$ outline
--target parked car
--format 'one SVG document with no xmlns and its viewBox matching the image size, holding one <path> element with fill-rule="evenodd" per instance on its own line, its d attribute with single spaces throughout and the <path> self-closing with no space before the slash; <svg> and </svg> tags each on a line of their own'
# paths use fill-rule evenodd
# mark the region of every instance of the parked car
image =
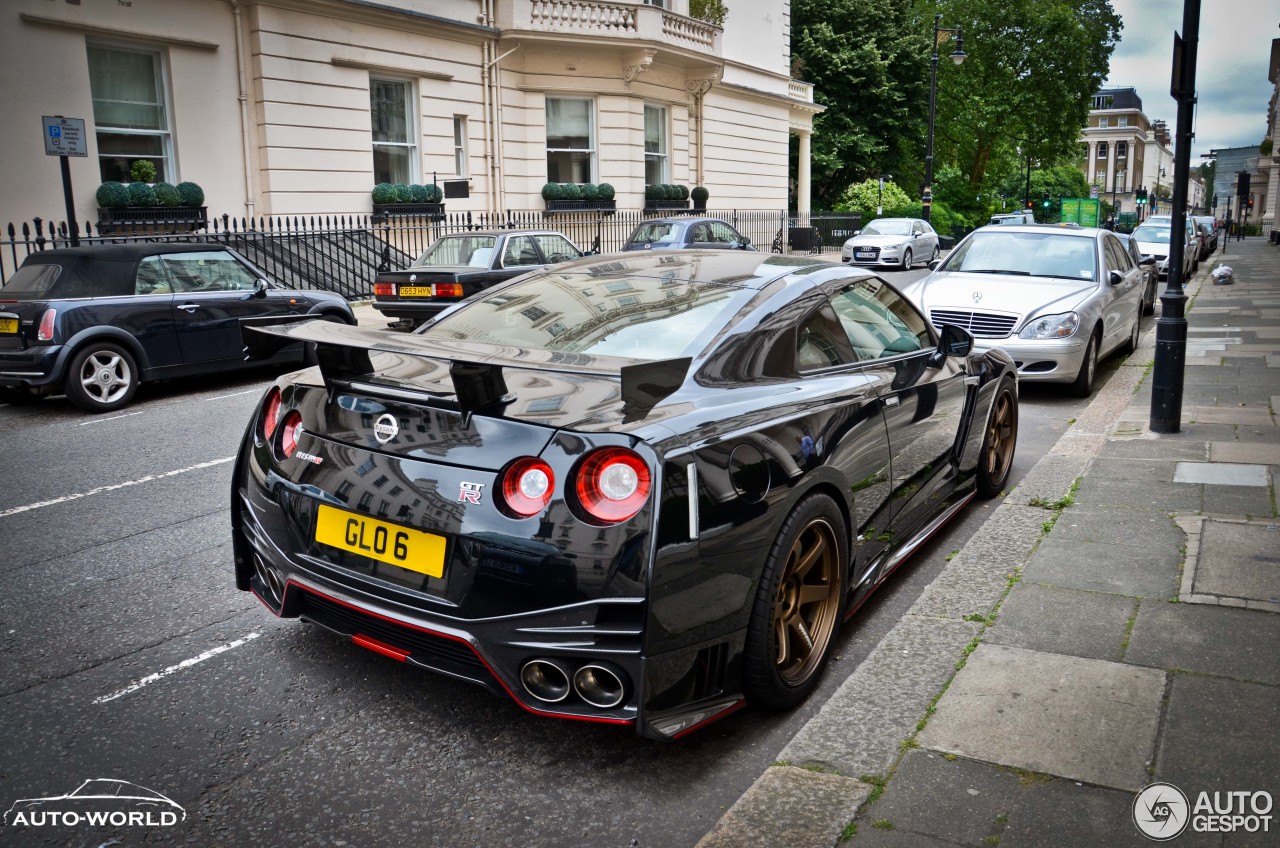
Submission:
<svg viewBox="0 0 1280 848">
<path fill-rule="evenodd" d="M 253 593 L 278 617 L 301 616 L 378 653 L 482 686 L 536 714 L 626 725 L 655 740 L 679 737 L 747 702 L 774 710 L 796 705 L 812 692 L 837 643 L 839 625 L 930 534 L 974 495 L 991 498 L 1005 487 L 1019 428 L 1013 362 L 1000 350 L 971 355 L 972 336 L 955 326 L 937 332 L 892 286 L 867 271 L 804 258 L 724 250 L 646 253 L 585 259 L 509 281 L 464 302 L 414 334 L 396 335 L 356 327 L 286 327 L 249 330 L 245 342 L 257 356 L 301 340 L 319 345 L 320 367 L 280 378 L 251 417 L 235 466 L 232 511 L 236 587 Z"/>
<path fill-rule="evenodd" d="M 1208 234 L 1208 238 L 1209 254 L 1218 249 L 1218 229 L 1216 219 L 1211 215 L 1194 216 L 1195 220 L 1204 226 Z"/>
<path fill-rule="evenodd" d="M 1144 257 L 1150 256 L 1155 259 L 1159 280 L 1168 280 L 1168 261 L 1171 254 L 1170 241 L 1170 227 L 1168 223 L 1148 221 L 1139 226 L 1129 235 L 1137 241 L 1139 250 Z M 1182 269 L 1182 277 L 1185 282 L 1194 271 L 1197 245 L 1188 226 L 1184 239 Z"/>
<path fill-rule="evenodd" d="M 1198 267 L 1199 262 L 1208 260 L 1212 252 L 1211 246 L 1213 233 L 1211 225 L 1206 224 L 1200 219 L 1196 217 L 1190 217 L 1189 219 L 1194 226 L 1197 239 L 1198 249 L 1196 258 Z"/>
<path fill-rule="evenodd" d="M 28 402 L 43 395 L 64 392 L 72 403 L 90 412 L 108 412 L 130 403 L 140 383 L 245 368 L 239 322 L 251 318 L 307 315 L 354 325 L 355 318 L 346 300 L 336 293 L 287 289 L 268 280 L 267 275 L 235 251 L 216 243 L 162 243 L 150 242 L 57 249 L 30 254 L 0 290 L 0 398 L 9 403 Z M 273 361 L 302 363 L 306 350 L 299 344 L 277 353 Z"/>
<path fill-rule="evenodd" d="M 841 256 L 843 262 L 859 265 L 888 266 L 909 270 L 918 259 L 929 263 L 940 256 L 939 237 L 929 223 L 921 219 L 911 218 L 880 218 L 870 222 L 844 244 Z"/>
<path fill-rule="evenodd" d="M 1141 269 L 1144 275 L 1144 282 L 1142 298 L 1142 315 L 1154 314 L 1154 305 L 1157 297 L 1159 277 L 1156 258 L 1150 256 L 1144 257 L 1137 242 L 1131 234 L 1116 233 L 1117 237 L 1125 248 L 1133 262 Z"/>
<path fill-rule="evenodd" d="M 930 275 L 907 286 L 903 292 L 928 315 L 934 325 L 955 324 L 973 332 L 979 349 L 1002 348 L 1016 361 L 1020 381 L 1066 382 L 1074 396 L 1091 394 L 1098 360 L 1114 350 L 1134 350 L 1139 338 L 1144 272 L 1114 234 L 1104 229 L 1047 225 L 981 227 L 966 237 Z"/>
<path fill-rule="evenodd" d="M 466 297 L 531 270 L 580 258 L 584 253 L 560 232 L 544 230 L 471 231 L 441 236 L 406 269 L 379 272 L 375 278 L 373 307 L 387 317 L 397 319 L 393 325 L 403 329 L 412 329 L 431 320 L 442 311 Z"/>
<path fill-rule="evenodd" d="M 1003 225 L 1032 224 L 1036 223 L 1034 217 L 1033 213 L 1029 208 L 1008 213 L 1001 213 L 992 216 L 988 223 L 990 225 Z"/>
<path fill-rule="evenodd" d="M 631 233 L 621 249 L 625 251 L 666 249 L 731 249 L 756 250 L 747 238 L 726 222 L 720 219 L 699 217 L 689 218 L 680 217 L 648 220 L 638 225 Z"/>
</svg>

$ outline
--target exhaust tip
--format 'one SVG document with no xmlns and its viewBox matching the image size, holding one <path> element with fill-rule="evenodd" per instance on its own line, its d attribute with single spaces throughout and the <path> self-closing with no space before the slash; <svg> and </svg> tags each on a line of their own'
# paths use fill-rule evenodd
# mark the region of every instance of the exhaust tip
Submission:
<svg viewBox="0 0 1280 848">
<path fill-rule="evenodd" d="M 593 663 L 582 666 L 576 673 L 573 679 L 574 689 L 582 700 L 594 707 L 602 709 L 610 709 L 621 704 L 625 697 L 625 686 L 621 674 L 611 667 L 602 664 Z"/>
<path fill-rule="evenodd" d="M 571 689 L 568 672 L 557 663 L 543 659 L 536 659 L 528 662 L 522 667 L 520 675 L 523 687 L 533 698 L 546 703 L 558 703 L 568 697 Z"/>
<path fill-rule="evenodd" d="M 277 572 L 264 561 L 261 555 L 255 554 L 253 560 L 254 570 L 259 579 L 273 596 L 273 600 L 279 603 L 283 597 L 283 586 Z"/>
</svg>

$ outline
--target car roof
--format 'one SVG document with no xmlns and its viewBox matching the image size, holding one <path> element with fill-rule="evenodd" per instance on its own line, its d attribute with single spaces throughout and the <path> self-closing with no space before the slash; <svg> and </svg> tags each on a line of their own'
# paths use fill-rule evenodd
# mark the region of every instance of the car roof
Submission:
<svg viewBox="0 0 1280 848">
<path fill-rule="evenodd" d="M 1101 228 L 1085 227 L 1068 222 L 1066 223 L 1038 223 L 994 226 L 988 225 L 978 228 L 975 232 L 987 231 L 1008 234 L 1021 232 L 1038 233 L 1056 233 L 1074 236 L 1086 236 L 1096 238 L 1100 233 L 1111 232 Z"/>
<path fill-rule="evenodd" d="M 219 243 L 199 243 L 131 242 L 133 243 L 86 245 L 75 247 L 53 249 L 29 254 L 25 261 L 36 263 L 52 263 L 63 257 L 87 258 L 106 261 L 135 262 L 145 257 L 162 253 L 205 252 L 213 250 L 226 250 L 226 246 Z"/>
<path fill-rule="evenodd" d="M 566 235 L 560 231 L 547 229 L 514 229 L 512 230 L 478 230 L 444 234 L 439 238 L 458 237 L 495 236 L 493 237 L 528 235 L 557 235 L 568 239 Z"/>
<path fill-rule="evenodd" d="M 732 225 L 728 222 L 721 218 L 711 217 L 689 217 L 682 216 L 678 217 L 671 217 L 648 219 L 639 223 L 640 225 L 653 224 L 657 223 L 664 224 L 674 223 L 679 224 L 691 224 L 705 222 L 717 222 Z"/>
<path fill-rule="evenodd" d="M 820 282 L 833 275 L 849 278 L 871 277 L 873 272 L 814 258 L 728 249 L 693 249 L 676 251 L 637 251 L 598 256 L 588 256 L 555 266 L 548 274 L 561 275 L 587 274 L 594 277 L 627 276 L 673 279 L 743 288 L 760 289 L 785 276 L 794 275 Z"/>
</svg>

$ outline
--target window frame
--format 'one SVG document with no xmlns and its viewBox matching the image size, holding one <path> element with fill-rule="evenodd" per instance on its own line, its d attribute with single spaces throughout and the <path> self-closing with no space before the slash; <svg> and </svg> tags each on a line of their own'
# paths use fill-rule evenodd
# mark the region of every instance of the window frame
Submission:
<svg viewBox="0 0 1280 848">
<path fill-rule="evenodd" d="M 1096 145 L 1095 159 L 1100 159 L 1105 160 L 1109 158 L 1108 156 L 1109 150 L 1107 141 L 1099 141 Z"/>
<path fill-rule="evenodd" d="M 597 105 L 595 99 L 590 97 L 560 96 L 546 95 L 544 99 L 544 123 L 549 124 L 546 118 L 550 112 L 549 105 L 552 101 L 581 102 L 588 104 L 587 148 L 554 148 L 550 146 L 549 131 L 544 130 L 545 158 L 547 169 L 547 181 L 552 182 L 577 182 L 573 180 L 554 180 L 551 176 L 551 154 L 587 154 L 588 171 L 587 178 L 581 183 L 598 182 L 597 139 Z"/>
<path fill-rule="evenodd" d="M 370 145 L 373 157 L 372 170 L 375 183 L 385 182 L 398 183 L 402 181 L 394 179 L 383 180 L 379 178 L 377 170 L 377 153 L 379 148 L 402 149 L 408 151 L 408 174 L 405 183 L 415 184 L 420 182 L 421 166 L 418 142 L 418 117 L 415 105 L 418 101 L 416 81 L 410 78 L 390 75 L 381 75 L 370 73 L 369 80 Z M 375 130 L 374 83 L 392 83 L 405 86 L 405 93 L 403 106 L 406 129 L 406 142 L 382 142 L 374 140 Z"/>
<path fill-rule="evenodd" d="M 161 166 L 157 168 L 156 182 L 178 183 L 174 147 L 172 113 L 173 106 L 170 94 L 170 77 L 166 52 L 161 49 L 123 41 L 86 39 L 86 70 L 90 78 L 90 97 L 99 172 L 103 182 L 114 181 L 103 169 L 103 160 L 122 158 L 120 154 L 104 154 L 99 139 L 102 135 L 125 137 L 159 138 L 161 142 Z M 97 115 L 96 100 L 92 94 L 92 69 L 89 62 L 88 55 L 90 49 L 106 50 L 123 53 L 143 54 L 152 57 L 156 89 L 160 98 L 161 120 L 164 129 L 154 130 L 106 126 L 99 122 Z M 151 157 L 143 156 L 129 157 L 131 163 L 139 159 L 155 160 Z M 130 182 L 126 177 L 122 182 Z"/>
<path fill-rule="evenodd" d="M 670 169 L 670 111 L 666 105 L 657 103 L 645 102 L 642 110 L 645 120 L 645 137 L 642 143 L 645 169 L 645 185 L 666 184 L 671 182 Z M 656 110 L 660 124 L 659 150 L 652 153 L 648 150 L 647 121 L 649 110 Z M 649 175 L 649 164 L 651 159 L 656 160 L 657 166 L 657 178 L 650 180 Z"/>
<path fill-rule="evenodd" d="M 466 178 L 470 177 L 469 166 L 468 135 L 468 119 L 466 115 L 456 114 L 453 117 L 454 149 L 454 162 L 456 175 L 460 178 Z"/>
</svg>

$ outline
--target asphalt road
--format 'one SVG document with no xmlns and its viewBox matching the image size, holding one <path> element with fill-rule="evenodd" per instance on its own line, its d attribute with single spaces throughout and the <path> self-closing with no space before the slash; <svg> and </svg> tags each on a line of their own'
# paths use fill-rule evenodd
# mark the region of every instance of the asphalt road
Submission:
<svg viewBox="0 0 1280 848">
<path fill-rule="evenodd" d="M 232 585 L 228 514 L 232 459 L 246 420 L 274 374 L 259 372 L 243 377 L 144 387 L 134 405 L 113 416 L 86 416 L 58 397 L 31 407 L 0 407 L 0 573 L 6 585 L 0 616 L 0 724 L 7 738 L 0 752 L 0 811 L 18 799 L 68 794 L 87 779 L 115 777 L 161 792 L 185 807 L 185 820 L 170 828 L 6 827 L 0 844 L 98 846 L 116 838 L 120 844 L 442 846 L 692 846 L 770 763 L 788 740 L 876 644 L 992 509 L 977 502 L 897 573 L 844 629 L 835 661 L 815 698 L 789 715 L 768 715 L 745 709 L 678 744 L 658 745 L 619 729 L 537 717 L 476 687 L 411 670 L 295 620 L 279 621 Z M 1024 386 L 1014 482 L 1031 467 L 1086 404 L 1053 389 Z M 926 272 L 887 275 L 902 282 Z"/>
</svg>

